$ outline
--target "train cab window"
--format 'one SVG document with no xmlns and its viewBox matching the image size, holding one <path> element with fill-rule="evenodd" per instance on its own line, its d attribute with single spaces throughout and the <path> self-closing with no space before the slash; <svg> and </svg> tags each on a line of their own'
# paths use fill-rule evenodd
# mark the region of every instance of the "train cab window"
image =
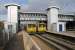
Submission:
<svg viewBox="0 0 75 50">
<path fill-rule="evenodd" d="M 28 26 L 29 27 L 31 27 L 30 23 Z"/>
<path fill-rule="evenodd" d="M 35 27 L 35 25 L 31 24 L 29 24 L 28 27 Z"/>
<path fill-rule="evenodd" d="M 45 27 L 45 25 L 41 24 L 40 23 L 39 27 Z"/>
<path fill-rule="evenodd" d="M 35 27 L 35 25 L 31 25 L 34 27 Z"/>
</svg>

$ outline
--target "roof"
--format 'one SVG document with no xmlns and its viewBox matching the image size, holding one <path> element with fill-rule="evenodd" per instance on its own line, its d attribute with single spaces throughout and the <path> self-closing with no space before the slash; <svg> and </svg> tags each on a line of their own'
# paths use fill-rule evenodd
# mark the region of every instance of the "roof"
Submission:
<svg viewBox="0 0 75 50">
<path fill-rule="evenodd" d="M 19 10 L 20 9 L 20 5 L 13 3 L 9 3 L 11 4 L 5 4 L 5 7 L 8 8 L 8 6 L 18 6 Z"/>
<path fill-rule="evenodd" d="M 55 6 L 50 6 L 46 9 L 47 11 L 50 10 L 51 8 L 55 8 L 59 10 L 59 7 Z"/>
</svg>

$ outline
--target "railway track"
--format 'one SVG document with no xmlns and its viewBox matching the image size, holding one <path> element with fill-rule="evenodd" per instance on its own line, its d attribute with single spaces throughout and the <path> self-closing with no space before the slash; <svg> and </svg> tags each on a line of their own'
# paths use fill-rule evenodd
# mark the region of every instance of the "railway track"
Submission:
<svg viewBox="0 0 75 50">
<path fill-rule="evenodd" d="M 70 42 L 72 41 L 67 41 L 67 40 L 60 38 L 62 37 L 59 38 L 54 36 L 47 33 L 44 33 L 40 34 L 42 33 L 38 33 L 33 35 L 38 37 L 50 45 L 52 45 L 56 48 L 58 49 L 56 50 L 75 50 L 75 43 Z"/>
<path fill-rule="evenodd" d="M 49 33 L 47 32 L 48 35 L 53 36 L 56 38 L 57 38 L 62 41 L 66 42 L 70 44 L 75 45 L 75 38 L 73 37 L 66 36 L 57 34 Z"/>
</svg>

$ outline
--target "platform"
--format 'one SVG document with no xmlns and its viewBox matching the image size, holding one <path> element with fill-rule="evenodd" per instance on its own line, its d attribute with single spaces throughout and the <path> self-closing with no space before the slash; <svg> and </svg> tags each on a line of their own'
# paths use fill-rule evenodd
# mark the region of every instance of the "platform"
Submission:
<svg viewBox="0 0 75 50">
<path fill-rule="evenodd" d="M 66 36 L 73 37 L 75 38 L 75 32 L 69 31 L 67 32 L 50 32 L 52 33 L 62 35 Z"/>
<path fill-rule="evenodd" d="M 9 41 L 5 46 L 3 50 L 40 50 L 40 49 L 36 43 L 34 43 L 34 42 L 30 36 L 28 35 L 29 34 L 24 31 L 22 31 L 18 33 L 13 36 L 11 40 L 9 40 Z M 1 49 L 2 49 L 2 48 L 1 47 Z"/>
</svg>

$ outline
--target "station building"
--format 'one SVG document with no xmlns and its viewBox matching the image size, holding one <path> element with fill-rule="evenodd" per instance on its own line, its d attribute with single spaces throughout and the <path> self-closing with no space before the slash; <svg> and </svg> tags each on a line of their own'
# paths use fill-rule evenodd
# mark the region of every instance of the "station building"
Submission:
<svg viewBox="0 0 75 50">
<path fill-rule="evenodd" d="M 13 28 L 11 29 L 14 31 L 11 31 L 15 33 L 17 30 L 17 29 L 21 28 L 19 29 L 24 29 L 24 27 L 28 27 L 28 24 L 35 24 L 36 27 L 38 27 L 38 24 L 41 23 L 45 23 L 46 29 L 46 31 L 51 32 L 62 32 L 71 31 L 75 31 L 75 23 L 74 19 L 75 21 L 75 16 L 73 15 L 60 14 L 59 11 L 60 9 L 59 8 L 55 6 L 52 6 L 48 7 L 45 11 L 47 12 L 23 12 L 19 11 L 21 7 L 22 6 L 20 6 L 16 4 L 9 4 L 4 7 L 6 7 L 8 11 L 6 12 L 8 12 L 7 15 L 8 15 L 6 24 L 5 25 L 5 29 Z"/>
</svg>

